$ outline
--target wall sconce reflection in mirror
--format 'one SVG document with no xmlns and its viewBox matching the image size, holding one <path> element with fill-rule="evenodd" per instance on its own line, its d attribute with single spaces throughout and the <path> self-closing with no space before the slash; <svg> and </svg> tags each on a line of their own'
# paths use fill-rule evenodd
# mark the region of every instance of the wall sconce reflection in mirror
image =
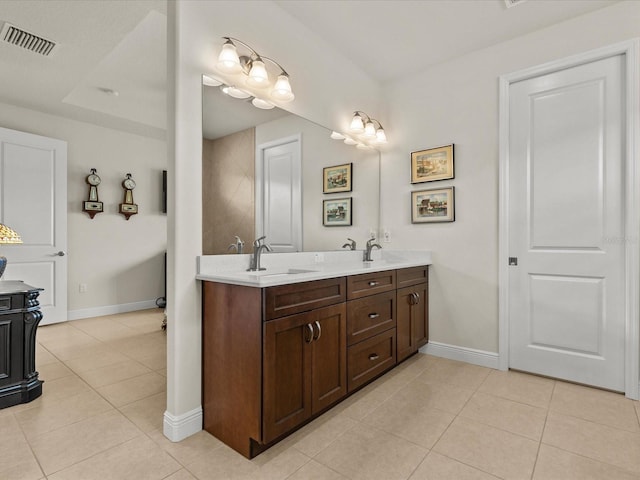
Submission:
<svg viewBox="0 0 640 480">
<path fill-rule="evenodd" d="M 271 58 L 259 54 L 247 44 L 233 37 L 222 37 L 226 40 L 223 45 L 215 67 L 218 72 L 228 77 L 224 80 L 205 74 L 203 84 L 211 86 L 219 86 L 224 93 L 235 98 L 242 99 L 252 98 L 251 102 L 255 107 L 263 109 L 272 109 L 275 105 L 272 101 L 283 102 L 290 102 L 295 98 L 289 80 L 289 75 L 280 64 Z M 276 66 L 279 71 L 273 84 L 267 69 L 265 61 Z M 246 50 L 246 55 L 239 55 L 236 43 Z"/>
<path fill-rule="evenodd" d="M 103 202 L 99 201 L 98 192 L 98 186 L 101 182 L 101 178 L 97 174 L 97 169 L 92 168 L 89 175 L 86 177 L 85 181 L 89 186 L 88 198 L 87 201 L 83 201 L 82 211 L 88 213 L 88 214 L 92 220 L 97 213 L 103 213 Z"/>
<path fill-rule="evenodd" d="M 346 145 L 355 145 L 357 148 L 367 150 L 388 143 L 384 129 L 381 124 L 377 119 L 373 118 L 361 111 L 355 111 L 352 118 L 349 129 L 349 133 L 342 133 L 333 131 L 330 136 L 332 139 L 343 140 Z"/>
</svg>

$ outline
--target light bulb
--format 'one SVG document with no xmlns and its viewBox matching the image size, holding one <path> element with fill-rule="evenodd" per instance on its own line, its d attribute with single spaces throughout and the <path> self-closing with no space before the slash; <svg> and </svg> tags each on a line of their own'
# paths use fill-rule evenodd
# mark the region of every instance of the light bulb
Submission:
<svg viewBox="0 0 640 480">
<path fill-rule="evenodd" d="M 247 80 L 247 84 L 254 87 L 266 87 L 269 83 L 269 79 L 267 71 L 264 63 L 259 58 L 251 62 L 251 68 Z"/>
<path fill-rule="evenodd" d="M 350 126 L 350 131 L 354 132 L 355 133 L 360 133 L 364 132 L 364 126 L 362 117 L 357 113 L 355 113 L 352 119 Z"/>
<path fill-rule="evenodd" d="M 250 97 L 251 95 L 248 93 L 234 86 L 231 86 L 223 85 L 219 88 L 226 94 L 234 98 L 241 99 L 245 99 Z"/>
<path fill-rule="evenodd" d="M 255 107 L 266 110 L 274 108 L 273 104 L 265 100 L 255 97 L 252 101 L 252 103 Z"/>
<path fill-rule="evenodd" d="M 345 136 L 337 132 L 333 131 L 330 136 L 330 138 L 338 140 L 344 140 L 345 138 Z"/>
<path fill-rule="evenodd" d="M 351 138 L 347 137 L 344 139 L 344 143 L 348 145 L 354 145 L 358 144 L 358 142 Z"/>
<path fill-rule="evenodd" d="M 365 137 L 372 138 L 376 136 L 376 130 L 374 125 L 372 121 L 367 121 L 364 127 L 364 135 Z"/>
<path fill-rule="evenodd" d="M 271 97 L 276 100 L 284 102 L 288 102 L 294 99 L 294 95 L 291 88 L 288 75 L 280 74 L 278 77 L 272 92 L 271 93 Z"/>
<path fill-rule="evenodd" d="M 380 144 L 384 144 L 388 142 L 387 141 L 386 135 L 384 129 L 381 127 L 377 129 L 376 134 L 376 143 Z"/>
<path fill-rule="evenodd" d="M 218 58 L 217 68 L 221 71 L 225 73 L 239 73 L 242 69 L 235 45 L 229 40 L 226 40 L 228 41 L 222 46 L 222 50 Z"/>
</svg>

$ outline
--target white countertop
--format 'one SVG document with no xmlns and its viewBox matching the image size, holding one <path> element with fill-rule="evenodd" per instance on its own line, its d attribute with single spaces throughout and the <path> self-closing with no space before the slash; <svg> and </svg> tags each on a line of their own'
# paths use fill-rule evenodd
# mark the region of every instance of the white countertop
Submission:
<svg viewBox="0 0 640 480">
<path fill-rule="evenodd" d="M 362 262 L 363 251 L 359 250 L 355 251 L 311 252 L 263 254 L 261 258 L 261 264 L 266 270 L 255 272 L 246 271 L 249 265 L 251 255 L 217 255 L 201 256 L 197 258 L 197 272 L 196 279 L 223 283 L 261 288 L 331 278 L 426 265 L 432 264 L 430 251 L 390 251 L 384 250 L 373 250 L 372 262 Z"/>
</svg>

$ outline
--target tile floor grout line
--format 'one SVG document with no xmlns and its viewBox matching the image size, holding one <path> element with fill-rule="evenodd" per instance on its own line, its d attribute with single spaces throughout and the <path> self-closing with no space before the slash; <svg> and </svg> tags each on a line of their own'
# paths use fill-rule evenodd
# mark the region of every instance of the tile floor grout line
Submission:
<svg viewBox="0 0 640 480">
<path fill-rule="evenodd" d="M 533 466 L 531 474 L 530 479 L 533 480 L 538 463 L 540 452 L 543 442 L 544 435 L 547 425 L 548 418 L 551 411 L 551 404 L 556 388 L 556 381 L 554 381 L 550 398 L 548 405 L 546 409 L 545 419 L 543 427 L 538 443 L 535 460 Z"/>
<path fill-rule="evenodd" d="M 45 473 L 44 469 L 29 440 L 20 423 L 16 417 L 14 413 L 11 413 L 22 434 L 25 441 L 32 455 L 45 479 L 47 478 L 47 474 Z"/>
</svg>

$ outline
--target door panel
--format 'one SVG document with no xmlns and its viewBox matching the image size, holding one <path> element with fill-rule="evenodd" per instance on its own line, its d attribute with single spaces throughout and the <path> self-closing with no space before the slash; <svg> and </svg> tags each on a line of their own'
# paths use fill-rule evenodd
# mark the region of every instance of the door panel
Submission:
<svg viewBox="0 0 640 480">
<path fill-rule="evenodd" d="M 326 408 L 346 395 L 347 391 L 346 342 L 346 307 L 344 303 L 312 311 L 317 322 L 315 338 L 312 344 L 312 409 L 314 414 Z"/>
<path fill-rule="evenodd" d="M 510 86 L 509 181 L 509 256 L 518 257 L 518 265 L 509 268 L 510 367 L 614 390 L 624 390 L 625 289 L 624 278 L 624 187 L 623 166 L 624 114 L 622 89 L 624 82 L 623 56 L 616 56 L 514 83 Z"/>
<path fill-rule="evenodd" d="M 44 316 L 41 325 L 67 320 L 67 256 L 57 256 L 58 252 L 67 252 L 67 151 L 66 142 L 7 129 L 0 128 L 0 216 L 0 222 L 7 224 L 21 235 L 24 244 L 0 247 L 3 255 L 7 257 L 8 263 L 3 280 L 22 280 L 31 285 L 44 289 L 39 298 Z"/>
<path fill-rule="evenodd" d="M 284 139 L 281 143 L 259 147 L 258 164 L 256 170 L 258 184 L 256 191 L 256 233 L 260 236 L 265 235 L 267 243 L 272 247 L 275 252 L 293 252 L 302 251 L 302 207 L 301 184 L 301 163 L 300 142 L 298 138 L 294 141 Z"/>
<path fill-rule="evenodd" d="M 268 443 L 303 422 L 310 417 L 312 411 L 310 370 L 311 366 L 311 349 L 309 343 L 312 334 L 307 326 L 311 321 L 310 313 L 304 313 L 265 322 L 264 351 L 265 362 L 263 387 L 264 391 L 263 410 L 263 442 Z"/>
</svg>

